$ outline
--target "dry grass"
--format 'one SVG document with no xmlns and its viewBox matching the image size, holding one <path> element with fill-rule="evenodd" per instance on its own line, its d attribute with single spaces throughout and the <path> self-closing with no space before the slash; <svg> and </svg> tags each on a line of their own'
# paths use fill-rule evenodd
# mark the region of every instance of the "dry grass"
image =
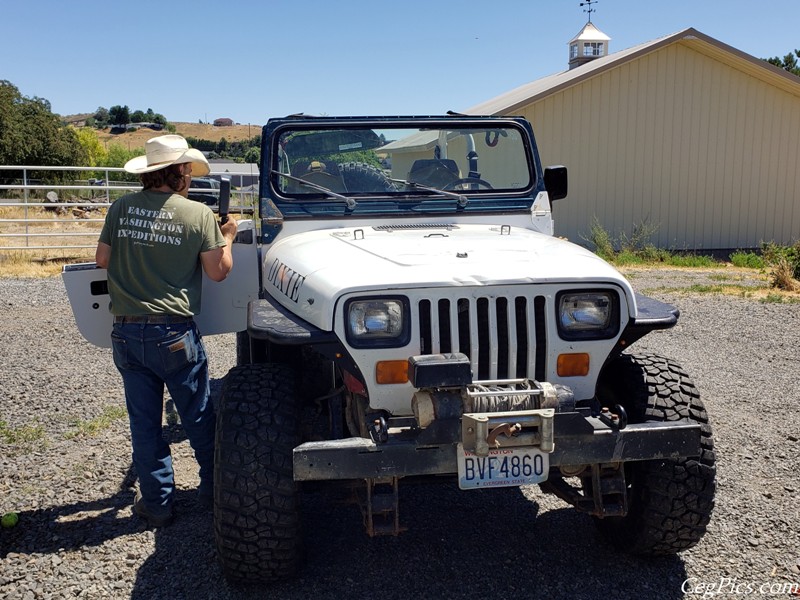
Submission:
<svg viewBox="0 0 800 600">
<path fill-rule="evenodd" d="M 720 263 L 719 267 L 707 269 L 684 269 L 663 265 L 643 267 L 633 266 L 620 268 L 621 273 L 627 277 L 642 294 L 650 295 L 656 292 L 689 295 L 721 295 L 734 296 L 769 303 L 800 303 L 800 287 L 793 290 L 782 289 L 775 286 L 773 277 L 762 269 L 737 267 L 729 263 Z M 664 285 L 642 289 L 637 284 L 637 276 L 644 271 L 653 279 L 653 273 L 659 273 L 654 279 L 663 279 Z M 689 275 L 682 284 L 675 285 L 675 274 L 681 280 L 681 274 Z"/>
<path fill-rule="evenodd" d="M 261 125 L 237 125 L 226 127 L 217 127 L 208 124 L 178 123 L 172 123 L 176 128 L 176 133 L 185 137 L 192 137 L 217 142 L 224 138 L 230 142 L 246 140 L 261 134 Z M 97 130 L 99 140 L 105 144 L 117 143 L 128 149 L 143 149 L 146 141 L 155 136 L 163 135 L 166 131 L 156 131 L 144 128 L 136 131 L 122 134 L 111 134 L 109 129 Z"/>
<path fill-rule="evenodd" d="M 6 222 L 0 223 L 0 233 L 7 234 L 35 234 L 29 238 L 19 237 L 0 237 L 0 277 L 16 277 L 33 278 L 54 276 L 60 273 L 62 265 L 68 263 L 94 261 L 94 250 L 102 223 L 89 221 L 67 212 L 61 214 L 41 208 L 28 208 L 27 212 L 21 207 L 0 207 L 0 219 L 16 219 L 23 218 L 38 219 L 33 223 L 22 223 Z M 25 246 L 53 246 L 61 245 L 88 246 L 91 248 L 57 248 L 9 250 L 3 248 Z M 106 213 L 103 209 L 85 213 L 93 219 L 102 219 Z M 86 235 L 63 237 L 52 237 L 46 234 L 59 234 L 60 233 L 74 233 Z M 45 234 L 39 238 L 36 234 Z"/>
<path fill-rule="evenodd" d="M 38 257 L 32 260 L 29 252 L 14 253 L 10 255 L 0 252 L 0 279 L 7 278 L 41 279 L 60 275 L 63 265 L 84 262 L 92 262 L 94 258 L 94 250 L 84 250 L 87 254 L 82 256 L 73 251 L 71 257 L 65 252 L 63 257 L 53 257 L 45 259 Z"/>
<path fill-rule="evenodd" d="M 787 292 L 796 292 L 800 291 L 800 282 L 794 278 L 794 270 L 793 266 L 787 257 L 783 256 L 778 256 L 770 272 L 771 283 L 774 287 Z"/>
<path fill-rule="evenodd" d="M 25 237 L 0 237 L 0 277 L 46 277 L 59 275 L 63 265 L 69 263 L 93 261 L 95 248 L 102 222 L 88 222 L 87 219 L 104 219 L 106 209 L 92 210 L 84 213 L 78 208 L 62 207 L 59 213 L 36 207 L 27 208 L 0 206 L 0 219 L 40 219 L 40 222 L 30 223 L 0 222 L 0 234 L 28 234 L 27 242 Z M 223 137 L 230 142 L 246 140 L 261 134 L 261 125 L 238 125 L 224 127 L 195 123 L 173 123 L 178 134 L 217 142 Z M 166 132 L 143 129 L 128 133 L 111 135 L 108 129 L 97 131 L 100 142 L 117 143 L 129 149 L 143 149 L 146 140 Z M 55 246 L 59 245 L 86 246 L 90 248 L 57 248 L 10 250 L 4 248 L 27 246 Z M 57 234 L 61 233 L 86 233 L 86 236 L 49 237 L 30 234 Z M 66 199 L 71 202 L 79 202 L 83 198 L 72 196 Z"/>
</svg>

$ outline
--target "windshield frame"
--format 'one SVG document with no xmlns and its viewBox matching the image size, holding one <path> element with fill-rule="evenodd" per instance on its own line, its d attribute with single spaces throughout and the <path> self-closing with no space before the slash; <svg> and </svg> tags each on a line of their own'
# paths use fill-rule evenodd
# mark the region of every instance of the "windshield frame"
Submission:
<svg viewBox="0 0 800 600">
<path fill-rule="evenodd" d="M 327 217 L 339 214 L 364 215 L 384 214 L 395 215 L 407 215 L 411 213 L 451 213 L 457 211 L 503 212 L 529 210 L 537 193 L 543 190 L 542 170 L 530 124 L 525 119 L 518 117 L 456 116 L 434 117 L 308 117 L 301 116 L 270 120 L 264 128 L 262 143 L 261 195 L 268 198 L 286 217 Z M 527 184 L 515 189 L 477 189 L 473 184 L 466 189 L 444 190 L 429 185 L 407 185 L 391 191 L 350 192 L 339 189 L 315 190 L 310 186 L 303 186 L 302 192 L 288 191 L 279 170 L 287 174 L 287 162 L 282 163 L 280 140 L 289 132 L 313 132 L 327 129 L 343 129 L 383 131 L 395 130 L 444 130 L 451 134 L 474 131 L 483 136 L 488 131 L 513 130 L 518 132 L 520 143 L 529 180 Z M 354 199 L 352 203 L 342 202 L 342 195 Z"/>
</svg>

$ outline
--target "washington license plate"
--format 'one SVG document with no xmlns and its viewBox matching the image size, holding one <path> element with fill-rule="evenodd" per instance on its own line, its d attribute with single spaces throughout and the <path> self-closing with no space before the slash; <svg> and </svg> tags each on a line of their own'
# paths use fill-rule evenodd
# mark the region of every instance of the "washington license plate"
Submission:
<svg viewBox="0 0 800 600">
<path fill-rule="evenodd" d="M 549 455 L 534 447 L 502 448 L 490 450 L 487 456 L 478 456 L 472 452 L 465 450 L 462 444 L 458 444 L 457 453 L 459 484 L 460 489 L 470 489 L 494 487 L 506 487 L 540 483 L 548 479 L 549 468 Z"/>
</svg>

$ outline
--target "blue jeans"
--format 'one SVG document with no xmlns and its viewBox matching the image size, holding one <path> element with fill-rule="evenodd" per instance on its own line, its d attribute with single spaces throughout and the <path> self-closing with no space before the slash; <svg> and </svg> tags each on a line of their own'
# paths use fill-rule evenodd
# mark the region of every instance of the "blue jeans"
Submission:
<svg viewBox="0 0 800 600">
<path fill-rule="evenodd" d="M 173 400 L 200 468 L 201 489 L 213 486 L 213 466 L 215 417 L 210 397 L 210 388 L 206 352 L 194 322 L 172 324 L 115 323 L 112 332 L 113 354 L 114 362 L 122 376 L 130 424 L 133 454 L 133 464 L 139 479 L 141 493 L 145 506 L 152 514 L 161 515 L 169 513 L 174 497 L 174 476 L 170 449 L 162 434 L 163 397 L 165 384 Z"/>
</svg>

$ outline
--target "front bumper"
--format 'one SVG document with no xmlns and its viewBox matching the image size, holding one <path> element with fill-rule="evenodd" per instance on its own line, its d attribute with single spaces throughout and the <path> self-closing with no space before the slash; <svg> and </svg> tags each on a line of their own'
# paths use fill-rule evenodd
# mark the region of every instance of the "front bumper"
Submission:
<svg viewBox="0 0 800 600">
<path fill-rule="evenodd" d="M 549 455 L 550 468 L 562 468 L 570 472 L 576 472 L 580 466 L 650 460 L 675 459 L 700 455 L 700 424 L 688 420 L 631 424 L 621 430 L 609 425 L 599 418 L 580 411 L 554 414 L 552 436 L 553 448 Z M 364 479 L 457 474 L 457 441 L 438 444 L 422 443 L 402 435 L 390 436 L 386 443 L 376 443 L 370 439 L 360 438 L 306 442 L 293 450 L 294 479 L 298 481 Z"/>
</svg>

